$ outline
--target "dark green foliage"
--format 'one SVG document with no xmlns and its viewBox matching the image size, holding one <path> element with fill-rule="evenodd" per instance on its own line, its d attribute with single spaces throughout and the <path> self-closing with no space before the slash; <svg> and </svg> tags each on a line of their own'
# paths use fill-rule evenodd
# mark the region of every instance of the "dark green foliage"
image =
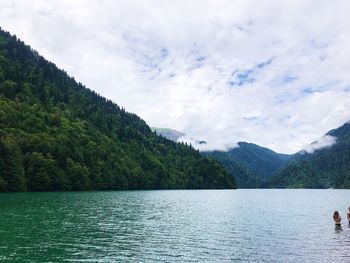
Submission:
<svg viewBox="0 0 350 263">
<path fill-rule="evenodd" d="M 0 137 L 0 142 L 0 191 L 8 190 L 9 191 L 13 191 L 17 190 L 22 191 L 26 190 L 24 175 L 24 171 L 22 161 L 22 154 L 17 142 L 15 138 L 10 133 L 9 135 Z"/>
<path fill-rule="evenodd" d="M 239 146 L 228 151 L 228 154 L 233 157 L 240 162 L 250 170 L 260 181 L 264 182 L 278 170 L 282 168 L 292 157 L 292 155 L 280 154 L 273 151 L 267 148 L 259 146 L 255 144 L 243 142 L 238 143 Z"/>
<path fill-rule="evenodd" d="M 337 139 L 336 144 L 330 147 L 317 150 L 311 154 L 306 153 L 297 155 L 295 159 L 290 164 L 275 175 L 269 184 L 270 187 L 287 188 L 350 188 L 350 124 L 347 123 L 337 129 L 330 131 L 327 135 L 335 136 Z"/>
<path fill-rule="evenodd" d="M 225 152 L 214 151 L 205 153 L 205 155 L 216 159 L 233 175 L 239 188 L 253 188 L 266 187 L 266 183 L 273 174 L 287 164 L 293 157 L 293 155 L 279 154 L 267 148 L 262 147 L 255 144 L 243 142 L 239 142 L 237 147 Z"/>
<path fill-rule="evenodd" d="M 259 186 L 260 184 L 259 180 L 252 172 L 233 157 L 226 152 L 218 151 L 214 151 L 210 152 L 206 152 L 202 154 L 208 157 L 211 157 L 219 161 L 229 172 L 235 179 L 238 188 L 255 188 Z"/>
<path fill-rule="evenodd" d="M 202 157 L 199 152 L 188 146 L 170 141 L 153 133 L 143 120 L 134 114 L 129 113 L 115 104 L 83 86 L 53 64 L 47 61 L 15 37 L 0 29 L 0 191 L 94 190 L 123 189 L 212 188 L 235 188 L 234 179 L 215 161 Z"/>
</svg>

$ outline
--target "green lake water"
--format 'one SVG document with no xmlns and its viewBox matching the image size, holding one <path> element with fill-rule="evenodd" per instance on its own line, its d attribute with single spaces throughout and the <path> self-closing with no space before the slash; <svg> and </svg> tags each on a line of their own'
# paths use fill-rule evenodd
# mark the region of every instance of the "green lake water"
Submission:
<svg viewBox="0 0 350 263">
<path fill-rule="evenodd" d="M 350 262 L 350 229 L 346 220 L 346 210 L 350 203 L 350 190 L 175 190 L 173 191 L 131 191 L 95 192 L 20 193 L 0 194 L 0 262 L 332 262 Z M 339 210 L 343 220 L 342 229 L 335 229 L 332 216 L 334 210 Z"/>
</svg>

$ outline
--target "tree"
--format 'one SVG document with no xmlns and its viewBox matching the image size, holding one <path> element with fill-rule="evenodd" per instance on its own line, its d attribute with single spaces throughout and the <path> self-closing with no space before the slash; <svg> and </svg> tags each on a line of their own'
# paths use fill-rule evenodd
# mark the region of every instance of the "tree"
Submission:
<svg viewBox="0 0 350 263">
<path fill-rule="evenodd" d="M 22 162 L 22 154 L 17 142 L 14 136 L 10 135 L 0 138 L 0 187 L 5 191 L 22 191 L 26 190 L 23 165 Z"/>
<path fill-rule="evenodd" d="M 49 154 L 45 156 L 43 153 L 33 152 L 28 156 L 27 165 L 26 175 L 28 182 L 29 189 L 32 191 L 42 191 L 52 189 L 51 184 L 53 180 L 53 177 L 55 177 L 56 171 L 55 163 L 51 155 Z"/>
</svg>

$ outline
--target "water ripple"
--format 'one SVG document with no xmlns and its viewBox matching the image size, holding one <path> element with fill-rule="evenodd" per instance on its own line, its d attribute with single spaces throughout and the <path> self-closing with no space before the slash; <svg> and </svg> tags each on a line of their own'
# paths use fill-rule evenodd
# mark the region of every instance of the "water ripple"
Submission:
<svg viewBox="0 0 350 263">
<path fill-rule="evenodd" d="M 345 223 L 341 229 L 335 229 L 331 218 L 333 210 L 345 211 L 349 204 L 350 190 L 248 190 L 226 191 L 204 190 L 206 191 L 132 191 L 108 192 L 0 194 L 0 260 L 20 262 L 330 262 L 349 262 L 350 229 Z"/>
</svg>

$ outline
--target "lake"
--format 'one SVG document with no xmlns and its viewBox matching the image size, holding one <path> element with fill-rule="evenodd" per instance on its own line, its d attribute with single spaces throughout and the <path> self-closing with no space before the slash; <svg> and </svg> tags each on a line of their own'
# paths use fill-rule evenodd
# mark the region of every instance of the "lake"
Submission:
<svg viewBox="0 0 350 263">
<path fill-rule="evenodd" d="M 350 229 L 346 220 L 346 210 L 350 203 L 350 190 L 245 190 L 191 190 L 145 191 L 83 192 L 30 193 L 0 194 L 0 262 L 28 262 L 222 262 L 350 262 Z M 332 220 L 333 211 L 338 209 L 343 219 L 342 229 L 336 229 Z"/>
</svg>

